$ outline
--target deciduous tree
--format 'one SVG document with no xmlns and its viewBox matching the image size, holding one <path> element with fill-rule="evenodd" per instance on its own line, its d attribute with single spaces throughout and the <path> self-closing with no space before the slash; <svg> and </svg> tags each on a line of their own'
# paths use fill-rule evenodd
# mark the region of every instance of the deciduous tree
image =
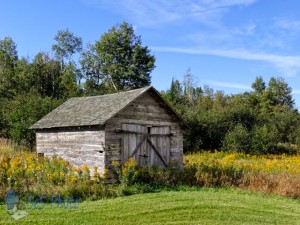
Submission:
<svg viewBox="0 0 300 225">
<path fill-rule="evenodd" d="M 142 45 L 141 37 L 136 35 L 132 26 L 125 22 L 120 25 L 115 26 L 101 36 L 100 40 L 95 42 L 95 49 L 99 58 L 101 73 L 105 78 L 105 80 L 109 86 L 112 86 L 115 91 L 119 91 L 138 88 L 146 86 L 151 83 L 151 78 L 150 74 L 155 66 L 155 57 L 150 52 L 147 46 Z"/>
<path fill-rule="evenodd" d="M 59 30 L 54 39 L 57 43 L 52 45 L 52 50 L 54 51 L 55 55 L 57 58 L 61 63 L 61 67 L 62 69 L 65 63 L 64 59 L 70 61 L 72 55 L 76 53 L 80 53 L 82 50 L 82 38 L 75 35 L 67 29 L 63 29 L 65 30 Z"/>
</svg>

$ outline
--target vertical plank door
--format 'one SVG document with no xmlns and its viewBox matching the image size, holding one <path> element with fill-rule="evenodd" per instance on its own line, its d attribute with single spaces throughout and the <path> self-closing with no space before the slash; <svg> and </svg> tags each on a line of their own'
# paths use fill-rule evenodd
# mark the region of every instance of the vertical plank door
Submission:
<svg viewBox="0 0 300 225">
<path fill-rule="evenodd" d="M 150 134 L 150 139 L 152 143 L 156 148 L 159 152 L 160 156 L 154 151 L 153 147 L 149 144 L 148 143 L 148 148 L 150 148 L 150 157 L 149 161 L 150 161 L 152 165 L 165 166 L 160 157 L 161 156 L 167 164 L 169 163 L 170 159 L 170 127 L 160 126 L 156 127 L 151 127 Z"/>
<path fill-rule="evenodd" d="M 123 131 L 122 138 L 122 149 L 121 156 L 122 162 L 126 162 L 130 157 L 135 149 L 136 149 L 139 144 L 140 146 L 132 157 L 136 160 L 136 162 L 140 165 L 144 165 L 144 159 L 139 156 L 145 154 L 145 150 L 146 144 L 143 140 L 144 136 L 143 134 L 146 134 L 146 127 L 141 125 L 133 124 L 122 124 L 122 133 Z"/>
<path fill-rule="evenodd" d="M 121 156 L 122 162 L 126 162 L 130 157 L 133 157 L 139 165 L 144 166 L 149 165 L 154 165 L 166 167 L 170 160 L 170 127 L 156 126 L 158 127 L 147 127 L 143 125 L 131 124 L 122 124 L 122 145 Z"/>
</svg>

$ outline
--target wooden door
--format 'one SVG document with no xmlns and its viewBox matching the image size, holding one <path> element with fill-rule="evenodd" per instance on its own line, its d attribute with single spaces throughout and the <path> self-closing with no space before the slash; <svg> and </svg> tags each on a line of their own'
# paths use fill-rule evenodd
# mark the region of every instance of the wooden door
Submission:
<svg viewBox="0 0 300 225">
<path fill-rule="evenodd" d="M 147 127 L 142 125 L 130 124 L 122 124 L 122 131 L 123 135 L 122 142 L 122 161 L 125 162 L 131 157 L 135 159 L 138 164 L 143 166 L 151 164 L 152 165 L 164 166 L 165 168 L 168 164 L 170 159 L 170 128 L 161 126 L 153 127 Z"/>
<path fill-rule="evenodd" d="M 150 155 L 149 160 L 151 165 L 153 165 L 164 166 L 164 162 L 168 164 L 169 163 L 170 155 L 170 128 L 168 127 L 164 127 L 160 126 L 158 127 L 151 127 L 150 129 L 150 133 L 149 138 L 151 142 L 152 143 L 147 143 L 148 154 Z M 154 147 L 156 147 L 156 149 L 160 154 L 160 156 L 156 152 Z M 163 160 L 159 157 L 161 156 Z"/>
<path fill-rule="evenodd" d="M 144 126 L 133 124 L 122 124 L 123 139 L 122 142 L 122 150 L 121 154 L 122 158 L 122 162 L 126 162 L 130 157 L 133 157 L 139 165 L 143 165 L 144 164 L 143 159 L 138 155 L 143 155 L 145 150 L 145 144 L 143 140 L 144 138 L 144 134 L 146 134 L 146 127 Z M 133 152 L 135 149 L 137 150 L 136 151 L 134 155 Z M 136 148 L 138 144 L 141 147 L 137 148 Z"/>
</svg>

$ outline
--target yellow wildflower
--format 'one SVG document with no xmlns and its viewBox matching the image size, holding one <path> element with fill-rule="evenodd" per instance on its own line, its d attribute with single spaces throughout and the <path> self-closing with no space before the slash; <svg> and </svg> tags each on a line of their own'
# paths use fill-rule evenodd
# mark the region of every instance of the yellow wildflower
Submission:
<svg viewBox="0 0 300 225">
<path fill-rule="evenodd" d="M 90 171 L 88 166 L 84 165 L 82 167 L 83 172 L 89 173 Z"/>
<path fill-rule="evenodd" d="M 112 161 L 112 165 L 115 167 L 118 167 L 120 165 L 118 161 Z"/>
</svg>

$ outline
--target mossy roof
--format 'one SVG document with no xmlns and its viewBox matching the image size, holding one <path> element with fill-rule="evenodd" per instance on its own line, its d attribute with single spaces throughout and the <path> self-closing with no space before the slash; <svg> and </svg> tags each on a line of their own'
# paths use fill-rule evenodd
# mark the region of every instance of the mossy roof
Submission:
<svg viewBox="0 0 300 225">
<path fill-rule="evenodd" d="M 129 91 L 97 96 L 85 97 L 79 97 L 71 98 L 61 105 L 52 111 L 30 127 L 30 129 L 44 129 L 64 127 L 71 127 L 92 126 L 103 125 L 111 118 L 133 101 L 144 93 L 150 90 L 154 91 L 171 111 L 178 116 L 178 118 L 182 121 L 179 115 L 176 114 L 172 109 L 161 97 L 154 87 L 149 86 L 146 87 Z"/>
</svg>

